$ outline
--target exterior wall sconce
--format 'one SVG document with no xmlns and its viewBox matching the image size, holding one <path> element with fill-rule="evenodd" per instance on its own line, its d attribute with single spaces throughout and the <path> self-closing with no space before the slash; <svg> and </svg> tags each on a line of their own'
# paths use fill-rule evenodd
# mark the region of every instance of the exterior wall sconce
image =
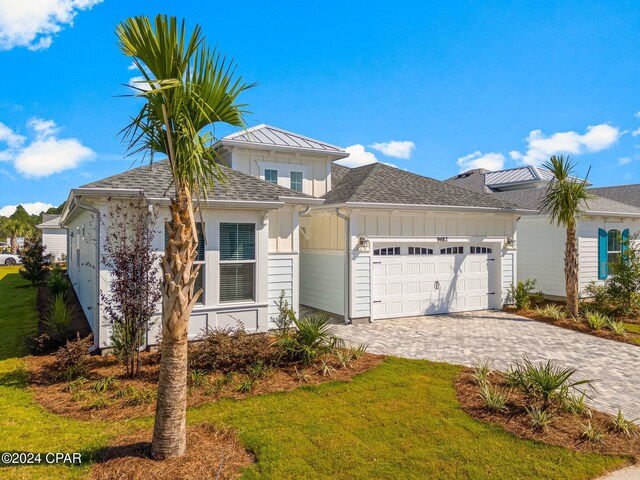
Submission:
<svg viewBox="0 0 640 480">
<path fill-rule="evenodd" d="M 506 241 L 506 243 L 505 241 L 507 247 L 515 247 L 516 242 L 514 237 L 512 236 L 507 236 Z"/>
<path fill-rule="evenodd" d="M 364 235 L 360 235 L 358 239 L 358 248 L 361 250 L 368 251 L 370 248 L 370 242 L 368 238 Z"/>
</svg>

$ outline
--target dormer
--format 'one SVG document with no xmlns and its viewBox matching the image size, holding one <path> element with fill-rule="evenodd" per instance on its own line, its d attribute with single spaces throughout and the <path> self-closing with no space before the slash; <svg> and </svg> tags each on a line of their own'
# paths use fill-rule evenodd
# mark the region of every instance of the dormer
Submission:
<svg viewBox="0 0 640 480">
<path fill-rule="evenodd" d="M 221 139 L 218 144 L 218 150 L 222 158 L 231 168 L 276 184 L 317 197 L 323 197 L 331 188 L 331 165 L 333 161 L 344 158 L 350 155 L 343 149 L 336 146 L 265 124 L 257 126 L 231 134 Z"/>
<path fill-rule="evenodd" d="M 488 171 L 484 173 L 485 186 L 494 192 L 508 191 L 537 188 L 545 188 L 549 182 L 553 180 L 554 176 L 552 172 L 545 168 L 534 166 L 527 166 L 497 171 Z M 576 177 L 576 181 L 585 181 Z M 586 185 L 591 185 L 588 181 Z"/>
</svg>

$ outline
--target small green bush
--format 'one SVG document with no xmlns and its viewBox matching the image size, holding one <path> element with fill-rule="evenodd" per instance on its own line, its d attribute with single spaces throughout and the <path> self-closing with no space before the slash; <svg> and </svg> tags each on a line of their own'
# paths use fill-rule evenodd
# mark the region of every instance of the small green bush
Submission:
<svg viewBox="0 0 640 480">
<path fill-rule="evenodd" d="M 590 420 L 585 424 L 581 425 L 583 429 L 581 434 L 581 438 L 583 438 L 591 442 L 603 442 L 603 433 L 597 428 L 592 425 Z"/>
<path fill-rule="evenodd" d="M 480 387 L 488 383 L 488 377 L 492 371 L 491 366 L 492 366 L 492 362 L 488 360 L 484 360 L 476 359 L 474 367 L 473 376 Z"/>
<path fill-rule="evenodd" d="M 88 356 L 88 351 L 94 341 L 91 335 L 85 338 L 80 338 L 78 334 L 76 339 L 69 341 L 55 353 L 55 362 L 54 366 L 56 370 L 58 378 L 66 381 L 70 381 L 80 377 L 86 377 L 88 373 L 88 369 L 86 363 Z"/>
<path fill-rule="evenodd" d="M 550 318 L 554 320 L 559 320 L 565 317 L 565 312 L 562 307 L 555 304 L 550 304 L 545 305 L 541 307 L 536 307 L 535 312 L 539 315 L 546 318 Z"/>
<path fill-rule="evenodd" d="M 599 330 L 605 327 L 610 321 L 609 317 L 602 313 L 598 311 L 586 311 L 585 318 L 589 326 L 594 330 Z"/>
<path fill-rule="evenodd" d="M 192 369 L 189 373 L 189 382 L 190 386 L 195 387 L 202 387 L 207 385 L 208 383 L 207 373 L 205 371 L 198 369 Z"/>
<path fill-rule="evenodd" d="M 330 376 L 335 372 L 335 368 L 331 365 L 326 357 L 325 357 L 321 359 L 319 371 L 323 376 Z"/>
<path fill-rule="evenodd" d="M 606 329 L 607 328 L 611 331 L 617 335 L 624 336 L 626 335 L 627 331 L 624 322 L 621 321 L 609 320 L 606 325 Z"/>
<path fill-rule="evenodd" d="M 504 390 L 493 386 L 487 382 L 480 385 L 480 391 L 479 395 L 488 409 L 492 411 L 503 411 L 508 400 L 508 393 Z"/>
<path fill-rule="evenodd" d="M 354 360 L 358 360 L 359 359 L 365 354 L 368 349 L 368 345 L 365 343 L 361 343 L 357 345 L 351 345 L 349 349 L 351 356 Z"/>
<path fill-rule="evenodd" d="M 637 427 L 634 420 L 627 419 L 619 408 L 616 416 L 612 418 L 611 423 L 611 428 L 613 432 L 626 435 L 627 437 L 631 437 L 633 435 L 637 435 Z"/>
<path fill-rule="evenodd" d="M 71 285 L 64 272 L 58 264 L 54 265 L 49 274 L 49 278 L 48 285 L 51 296 L 55 298 L 60 295 L 65 297 Z"/>
<path fill-rule="evenodd" d="M 44 323 L 53 329 L 57 334 L 62 335 L 68 332 L 71 324 L 71 315 L 73 311 L 73 307 L 71 308 L 67 305 L 66 300 L 63 294 L 59 294 L 50 301 L 49 310 L 46 315 Z"/>
<path fill-rule="evenodd" d="M 313 364 L 318 356 L 333 353 L 336 349 L 344 347 L 344 342 L 333 334 L 333 328 L 330 322 L 330 318 L 324 314 L 318 314 L 298 319 L 294 319 L 294 328 L 289 329 L 280 333 L 274 344 L 282 353 L 285 358 L 296 361 L 301 361 L 306 365 Z"/>
<path fill-rule="evenodd" d="M 554 417 L 550 410 L 537 407 L 526 408 L 529 418 L 529 422 L 532 428 L 536 430 L 545 430 L 549 424 L 553 421 Z"/>
<path fill-rule="evenodd" d="M 515 286 L 513 283 L 509 289 L 509 294 L 517 309 L 528 309 L 531 305 L 531 296 L 536 284 L 536 280 L 527 279 L 523 282 L 519 280 Z"/>
<path fill-rule="evenodd" d="M 255 379 L 250 376 L 246 376 L 239 384 L 236 389 L 238 392 L 243 393 L 251 393 L 253 390 L 255 386 Z"/>
<path fill-rule="evenodd" d="M 105 393 L 110 390 L 119 386 L 120 382 L 113 376 L 109 376 L 96 381 L 95 381 L 91 387 L 92 390 L 97 393 Z"/>
<path fill-rule="evenodd" d="M 561 408 L 565 411 L 574 415 L 586 415 L 590 414 L 590 412 L 586 405 L 586 400 L 585 402 L 586 395 L 583 393 L 579 395 L 572 394 L 567 392 L 560 397 Z"/>
</svg>

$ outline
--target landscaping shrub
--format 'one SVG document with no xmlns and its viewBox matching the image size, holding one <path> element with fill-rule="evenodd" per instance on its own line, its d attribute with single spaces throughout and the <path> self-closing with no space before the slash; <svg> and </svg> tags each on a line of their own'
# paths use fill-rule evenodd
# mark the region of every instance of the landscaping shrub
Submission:
<svg viewBox="0 0 640 480">
<path fill-rule="evenodd" d="M 619 408 L 616 416 L 612 418 L 611 430 L 616 433 L 625 435 L 628 437 L 630 437 L 637 434 L 637 428 L 635 424 L 635 420 L 627 419 Z"/>
<path fill-rule="evenodd" d="M 541 316 L 546 318 L 550 318 L 554 320 L 559 320 L 565 317 L 565 313 L 563 308 L 555 304 L 550 303 L 541 307 L 536 307 L 535 310 L 537 314 Z"/>
<path fill-rule="evenodd" d="M 58 350 L 55 354 L 56 361 L 55 366 L 58 378 L 66 381 L 70 381 L 83 376 L 87 375 L 87 367 L 86 362 L 88 355 L 88 351 L 94 341 L 91 335 L 85 338 L 80 338 L 78 334 L 76 339 L 67 341 L 65 345 Z"/>
<path fill-rule="evenodd" d="M 201 343 L 190 346 L 190 363 L 192 368 L 211 371 L 230 372 L 236 371 L 247 372 L 249 368 L 259 362 L 269 366 L 277 361 L 276 353 L 271 346 L 269 337 L 265 334 L 250 334 L 240 325 L 236 328 L 217 329 L 204 334 L 201 338 Z"/>
<path fill-rule="evenodd" d="M 476 359 L 473 375 L 474 378 L 480 386 L 485 385 L 488 381 L 489 374 L 491 373 L 491 367 L 492 363 L 488 360 L 484 360 Z"/>
<path fill-rule="evenodd" d="M 603 435 L 601 431 L 592 425 L 590 419 L 587 423 L 582 425 L 583 430 L 581 434 L 581 438 L 583 438 L 591 442 L 602 442 L 603 438 Z"/>
<path fill-rule="evenodd" d="M 513 283 L 509 289 L 509 294 L 517 309 L 528 309 L 531 305 L 531 296 L 536 284 L 536 280 L 527 279 L 523 282 L 519 280 L 515 286 Z"/>
<path fill-rule="evenodd" d="M 640 305 L 640 296 L 638 292 L 640 291 L 640 251 L 637 245 L 637 235 L 633 235 L 629 240 L 625 239 L 622 243 L 622 253 L 620 257 L 620 261 L 609 264 L 610 274 L 606 282 L 608 293 L 618 311 L 627 313 L 637 309 Z"/>
<path fill-rule="evenodd" d="M 32 286 L 42 282 L 48 273 L 52 258 L 51 254 L 44 254 L 44 246 L 40 237 L 30 238 L 25 239 L 25 244 L 20 255 L 23 265 L 19 272 L 22 277 L 31 282 Z"/>
<path fill-rule="evenodd" d="M 621 335 L 622 336 L 626 335 L 627 331 L 624 323 L 625 322 L 612 320 L 611 319 L 607 322 L 606 326 L 608 329 L 617 335 Z"/>
<path fill-rule="evenodd" d="M 48 285 L 50 293 L 52 297 L 56 297 L 60 295 L 66 296 L 67 292 L 71 285 L 64 272 L 62 268 L 57 264 L 50 270 Z"/>
<path fill-rule="evenodd" d="M 492 411 L 503 411 L 508 400 L 508 395 L 506 391 L 493 386 L 487 382 L 480 384 L 480 391 L 479 395 L 488 409 Z"/>
<path fill-rule="evenodd" d="M 524 355 L 522 361 L 516 361 L 511 367 L 507 377 L 508 382 L 522 391 L 538 400 L 542 401 L 542 409 L 546 411 L 554 400 L 561 403 L 572 390 L 576 390 L 578 386 L 590 386 L 591 380 L 574 380 L 576 369 L 572 367 L 562 367 L 550 359 L 543 363 L 535 364 Z"/>
<path fill-rule="evenodd" d="M 585 318 L 589 326 L 594 330 L 599 330 L 606 326 L 610 321 L 609 317 L 602 313 L 598 311 L 586 311 Z"/>
<path fill-rule="evenodd" d="M 529 416 L 529 422 L 531 426 L 534 430 L 544 430 L 552 422 L 554 417 L 552 413 L 547 409 L 536 407 L 526 409 Z"/>
<path fill-rule="evenodd" d="M 608 312 L 612 301 L 607 285 L 605 285 L 594 282 L 590 282 L 584 289 L 586 296 L 590 297 L 592 301 L 586 308 L 590 310 L 592 306 L 596 310 L 603 312 Z"/>
<path fill-rule="evenodd" d="M 295 319 L 295 313 L 293 309 L 288 302 L 288 300 L 284 298 L 285 294 L 284 290 L 282 290 L 278 300 L 274 302 L 278 310 L 278 316 L 272 317 L 272 321 L 275 323 L 277 330 L 288 330 L 292 325 Z"/>
<path fill-rule="evenodd" d="M 317 314 L 300 319 L 294 318 L 292 324 L 296 327 L 280 332 L 274 345 L 279 348 L 286 358 L 296 361 L 301 361 L 307 365 L 313 364 L 318 356 L 333 353 L 336 348 L 341 348 L 343 344 L 342 340 L 335 336 L 328 316 L 324 314 Z"/>
<path fill-rule="evenodd" d="M 585 394 L 577 395 L 568 392 L 560 396 L 561 408 L 565 411 L 574 415 L 582 415 L 591 413 L 587 407 L 586 408 Z"/>
<path fill-rule="evenodd" d="M 64 295 L 60 293 L 51 300 L 49 308 L 44 323 L 53 329 L 57 334 L 62 336 L 69 330 L 71 323 L 71 314 L 73 310 L 73 307 L 69 308 Z"/>
<path fill-rule="evenodd" d="M 368 345 L 365 343 L 361 343 L 357 345 L 351 345 L 349 349 L 349 351 L 351 355 L 354 360 L 358 360 L 360 358 L 365 354 L 368 349 Z"/>
</svg>

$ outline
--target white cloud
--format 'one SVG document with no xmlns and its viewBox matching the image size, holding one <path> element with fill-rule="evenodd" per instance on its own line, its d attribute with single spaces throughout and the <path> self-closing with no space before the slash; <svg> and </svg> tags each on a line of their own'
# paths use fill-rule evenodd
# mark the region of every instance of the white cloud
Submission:
<svg viewBox="0 0 640 480">
<path fill-rule="evenodd" d="M 640 136 L 640 128 L 637 129 L 631 132 L 631 135 L 634 137 Z"/>
<path fill-rule="evenodd" d="M 634 114 L 634 115 L 636 118 L 640 118 L 640 111 L 639 111 Z"/>
<path fill-rule="evenodd" d="M 132 62 L 127 68 L 127 70 L 136 70 L 138 68 L 136 64 Z"/>
<path fill-rule="evenodd" d="M 511 158 L 527 165 L 538 165 L 548 160 L 550 156 L 557 154 L 577 154 L 601 151 L 614 145 L 623 134 L 618 128 L 605 124 L 601 124 L 593 126 L 588 126 L 584 135 L 573 131 L 555 133 L 548 137 L 543 134 L 541 130 L 532 130 L 527 138 L 528 143 L 525 155 L 515 150 L 510 152 Z"/>
<path fill-rule="evenodd" d="M 139 89 L 145 91 L 151 90 L 151 86 L 143 76 L 136 76 L 129 79 L 128 85 L 129 85 L 136 88 L 133 89 Z M 156 84 L 154 83 L 154 85 L 158 85 Z"/>
<path fill-rule="evenodd" d="M 632 158 L 628 157 L 619 157 L 617 163 L 618 161 L 618 165 L 626 165 L 632 162 L 633 161 Z"/>
<path fill-rule="evenodd" d="M 468 155 L 458 158 L 456 163 L 460 168 L 460 173 L 470 170 L 482 168 L 489 170 L 500 170 L 503 168 L 505 159 L 504 155 L 500 153 L 489 153 L 483 154 L 479 151 L 476 151 Z"/>
<path fill-rule="evenodd" d="M 20 203 L 30 215 L 38 214 L 49 209 L 53 207 L 53 205 L 48 203 L 40 202 L 35 202 L 31 203 Z M 4 216 L 6 217 L 12 215 L 15 211 L 18 205 L 6 205 L 0 208 L 0 216 Z"/>
<path fill-rule="evenodd" d="M 399 141 L 391 140 L 393 141 L 378 143 L 374 143 L 368 146 L 387 156 L 402 159 L 409 159 L 415 147 L 415 143 L 411 141 Z"/>
<path fill-rule="evenodd" d="M 348 154 L 349 152 L 349 157 L 335 162 L 341 165 L 349 167 L 354 168 L 374 163 L 378 161 L 377 157 L 371 152 L 366 151 L 364 146 L 360 144 L 356 144 L 348 147 L 345 149 Z"/>
<path fill-rule="evenodd" d="M 9 50 L 15 47 L 26 47 L 33 51 L 46 49 L 50 47 L 54 36 L 62 30 L 66 25 L 73 25 L 73 21 L 78 12 L 89 9 L 103 1 L 101 0 L 1 0 L 0 5 L 0 50 Z"/>
<path fill-rule="evenodd" d="M 0 143 L 4 143 L 8 146 L 4 151 L 0 151 L 0 160 L 12 161 L 15 169 L 25 177 L 37 178 L 47 176 L 77 167 L 82 162 L 95 156 L 93 151 L 74 138 L 60 139 L 57 135 L 59 130 L 54 121 L 35 117 L 28 121 L 27 126 L 33 135 L 29 144 L 25 137 L 17 136 L 11 129 L 0 123 Z"/>
</svg>

